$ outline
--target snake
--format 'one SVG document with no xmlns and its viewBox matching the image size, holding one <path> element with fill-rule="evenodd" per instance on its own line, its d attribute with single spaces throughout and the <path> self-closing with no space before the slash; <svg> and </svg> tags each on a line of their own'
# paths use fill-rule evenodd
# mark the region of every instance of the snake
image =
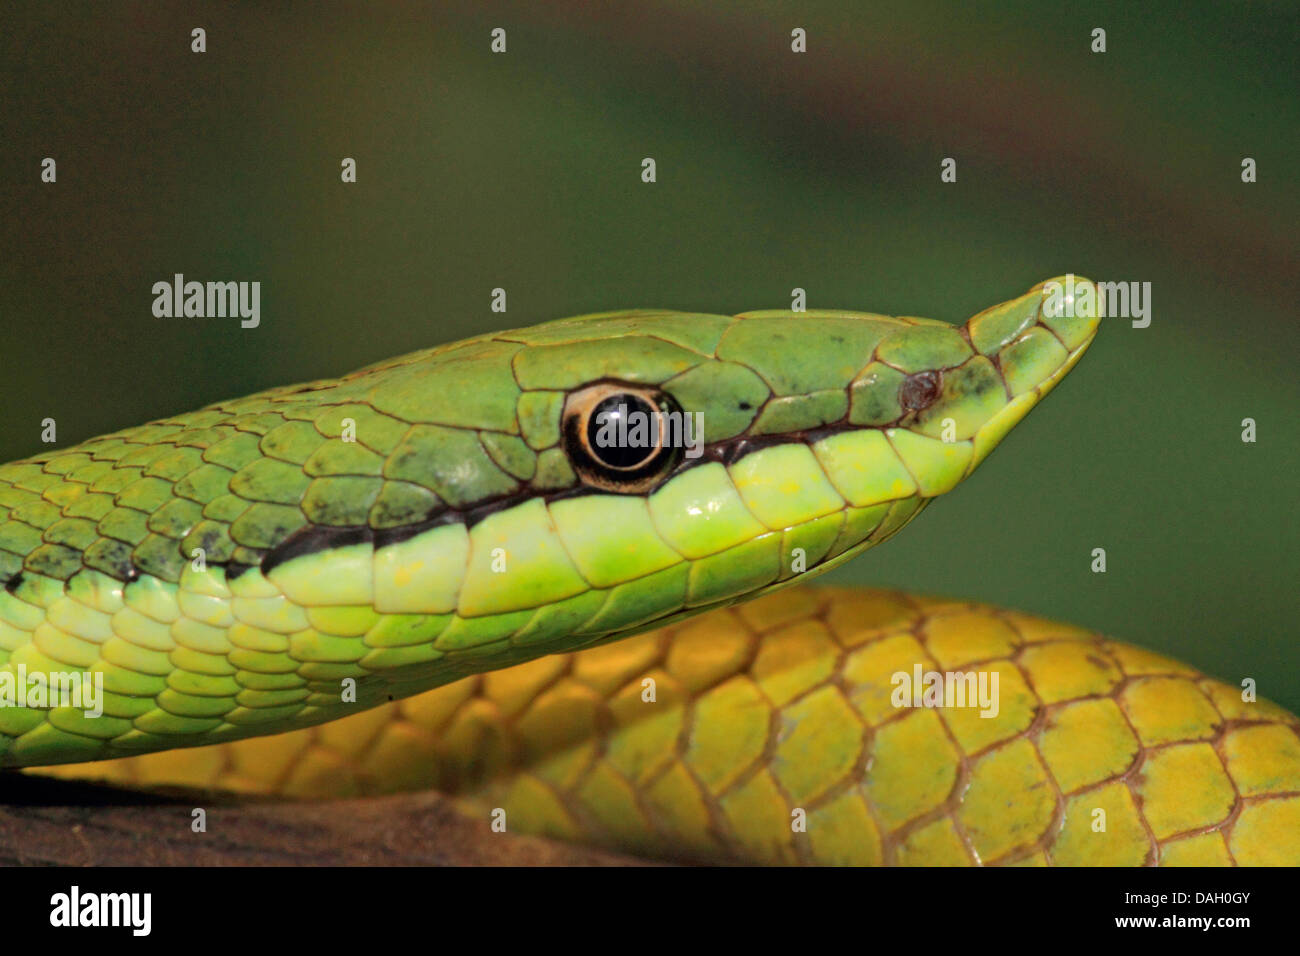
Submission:
<svg viewBox="0 0 1300 956">
<path fill-rule="evenodd" d="M 1283 709 L 1182 663 L 1086 629 L 971 601 L 805 583 L 898 533 L 934 499 L 956 488 L 1081 358 L 1101 326 L 1095 283 L 1071 275 L 1042 283 L 955 326 L 938 320 L 849 311 L 788 309 L 723 315 L 644 309 L 579 316 L 437 346 L 330 379 L 272 389 L 0 465 L 0 767 L 133 788 L 179 786 L 272 798 L 329 799 L 437 788 L 461 811 L 514 832 L 585 843 L 649 859 L 700 863 L 894 865 L 1293 865 L 1300 862 L 1300 720 Z"/>
</svg>

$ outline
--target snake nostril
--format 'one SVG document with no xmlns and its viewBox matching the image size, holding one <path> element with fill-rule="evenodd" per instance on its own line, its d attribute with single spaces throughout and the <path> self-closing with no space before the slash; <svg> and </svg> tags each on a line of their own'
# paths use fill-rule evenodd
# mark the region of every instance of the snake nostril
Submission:
<svg viewBox="0 0 1300 956">
<path fill-rule="evenodd" d="M 928 407 L 936 401 L 941 391 L 940 373 L 933 371 L 925 371 L 908 376 L 899 386 L 899 402 L 903 409 L 909 411 L 918 411 Z"/>
</svg>

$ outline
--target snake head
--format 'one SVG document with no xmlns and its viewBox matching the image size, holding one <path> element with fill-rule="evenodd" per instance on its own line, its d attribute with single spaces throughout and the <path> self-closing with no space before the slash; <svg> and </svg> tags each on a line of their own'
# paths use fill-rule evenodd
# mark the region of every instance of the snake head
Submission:
<svg viewBox="0 0 1300 956">
<path fill-rule="evenodd" d="M 311 524 L 272 549 L 259 571 L 295 603 L 367 605 L 414 630 L 376 641 L 432 641 L 428 665 L 436 670 L 482 669 L 613 638 L 779 587 L 832 567 L 897 532 L 932 499 L 957 485 L 1076 361 L 1097 329 L 1091 283 L 1076 279 L 1053 296 L 1050 282 L 981 313 L 959 328 L 930 320 L 841 311 L 757 312 L 734 316 L 641 311 L 584 316 L 492 334 L 385 362 L 338 380 L 283 392 L 283 401 L 312 403 L 293 416 L 316 420 L 316 433 L 331 437 L 345 414 L 356 422 L 356 440 L 376 449 L 375 479 L 316 480 L 303 499 Z M 336 466 L 345 477 L 361 455 L 331 441 L 310 460 L 316 475 Z M 375 651 L 373 664 L 419 657 L 403 649 Z M 364 498 L 332 492 L 365 483 L 377 489 Z"/>
</svg>

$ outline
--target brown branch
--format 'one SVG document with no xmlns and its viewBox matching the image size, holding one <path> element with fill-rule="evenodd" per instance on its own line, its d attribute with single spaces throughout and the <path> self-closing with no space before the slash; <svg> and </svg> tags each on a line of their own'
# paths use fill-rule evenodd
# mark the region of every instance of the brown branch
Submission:
<svg viewBox="0 0 1300 956">
<path fill-rule="evenodd" d="M 209 793 L 173 791 L 165 795 L 140 794 L 111 788 L 11 773 L 0 777 L 0 865 L 48 864 L 77 866 L 306 865 L 617 865 L 637 862 L 624 857 L 535 838 L 491 832 L 487 824 L 460 816 L 445 797 L 431 792 L 324 802 L 292 802 L 238 799 Z M 206 810 L 206 833 L 192 832 L 192 812 L 197 806 Z"/>
</svg>

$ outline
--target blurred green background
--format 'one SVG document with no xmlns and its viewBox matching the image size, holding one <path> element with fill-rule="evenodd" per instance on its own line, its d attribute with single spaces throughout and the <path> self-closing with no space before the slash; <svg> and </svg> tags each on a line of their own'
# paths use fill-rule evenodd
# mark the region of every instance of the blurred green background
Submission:
<svg viewBox="0 0 1300 956">
<path fill-rule="evenodd" d="M 1062 272 L 1153 283 L 1153 323 L 1144 331 L 1110 320 L 1082 365 L 977 474 L 894 541 L 834 574 L 839 583 L 880 583 L 1001 603 L 1080 623 L 1175 654 L 1231 681 L 1256 677 L 1262 694 L 1300 710 L 1300 654 L 1295 646 L 1297 329 L 1297 5 L 1256 3 L 1034 4 L 779 2 L 707 4 L 621 1 L 594 10 L 588 3 L 276 4 L 274 8 L 138 3 L 7 6 L 0 29 L 0 206 L 5 222 L 0 259 L 0 461 L 38 453 L 41 419 L 56 418 L 61 444 L 268 386 L 333 375 L 380 358 L 479 332 L 589 311 L 644 306 L 723 312 L 788 306 L 791 288 L 806 288 L 810 308 L 854 308 L 957 320 Z M 178 272 L 199 280 L 261 280 L 262 327 L 243 331 L 236 320 L 153 318 L 151 285 Z M 58 160 L 57 185 L 38 181 L 43 157 Z M 489 52 L 491 28 L 507 29 L 508 53 Z M 340 183 L 341 158 L 356 158 L 359 182 Z M 1092 548 L 1107 548 L 1108 573 L 1089 572 Z M 940 159 L 958 160 L 958 182 L 940 183 Z M 1106 28 L 1108 53 L 1089 52 L 1092 28 Z M 1240 182 L 1244 156 L 1258 160 L 1259 182 Z M 189 52 L 193 27 L 207 29 L 207 53 Z M 808 31 L 808 53 L 790 52 L 792 28 Z M 507 289 L 507 314 L 490 312 L 490 291 Z M 640 182 L 640 161 L 657 160 L 658 183 Z M 1258 443 L 1239 440 L 1244 417 L 1258 421 Z"/>
</svg>

